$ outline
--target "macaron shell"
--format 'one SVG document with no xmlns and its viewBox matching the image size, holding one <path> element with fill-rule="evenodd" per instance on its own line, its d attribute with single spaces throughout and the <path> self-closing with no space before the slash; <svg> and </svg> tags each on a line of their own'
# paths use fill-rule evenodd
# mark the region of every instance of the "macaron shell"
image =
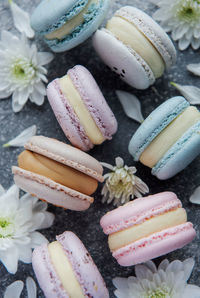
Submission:
<svg viewBox="0 0 200 298">
<path fill-rule="evenodd" d="M 103 169 L 100 163 L 96 159 L 84 152 L 78 149 L 59 141 L 55 139 L 49 138 L 42 136 L 33 136 L 25 146 L 25 149 L 32 151 L 45 156 L 56 161 L 66 165 L 86 174 L 101 182 L 105 181 L 102 175 Z"/>
<path fill-rule="evenodd" d="M 70 77 L 75 87 L 78 91 L 84 103 L 102 134 L 106 139 L 111 139 L 113 134 L 117 132 L 117 122 L 114 115 L 108 105 L 105 99 L 96 82 L 90 72 L 84 67 L 79 64 L 71 69 L 67 73 Z"/>
<path fill-rule="evenodd" d="M 120 16 L 126 19 L 135 25 L 151 42 L 160 54 L 165 62 L 166 68 L 170 68 L 176 61 L 176 51 L 174 46 L 171 40 L 161 27 L 148 15 L 142 11 L 134 7 L 130 6 L 126 6 L 121 8 L 115 13 L 116 16 Z"/>
<path fill-rule="evenodd" d="M 33 13 L 31 17 L 31 24 L 34 30 L 39 32 L 45 34 L 60 27 L 65 24 L 67 18 L 68 19 L 69 19 L 77 14 L 84 8 L 88 1 L 89 0 L 67 0 L 69 1 L 63 0 L 56 1 L 54 0 L 44 0 L 40 2 L 40 3 L 36 8 Z"/>
<path fill-rule="evenodd" d="M 193 240 L 196 235 L 196 233 L 191 223 L 190 222 L 171 228 L 162 231 L 151 235 L 143 239 L 139 240 L 134 243 L 124 247 L 114 252 L 113 255 L 121 266 L 130 266 L 145 262 L 151 259 L 164 255 L 177 249 L 181 248 Z"/>
<path fill-rule="evenodd" d="M 177 197 L 175 193 L 171 192 L 164 192 L 148 196 L 143 198 L 135 199 L 135 200 L 113 210 L 109 212 L 101 218 L 100 223 L 103 229 L 105 234 L 109 234 L 126 229 L 134 225 L 137 225 L 153 217 L 175 209 L 182 206 L 181 201 Z"/>
<path fill-rule="evenodd" d="M 108 291 L 102 278 L 99 272 L 90 255 L 78 237 L 72 232 L 67 231 L 62 234 L 56 237 L 57 241 L 59 241 L 63 248 L 71 264 L 75 274 L 82 288 L 83 292 L 86 297 L 105 298 L 109 297 Z"/>
<path fill-rule="evenodd" d="M 145 89 L 154 83 L 155 79 L 154 75 L 150 68 L 144 60 L 134 51 L 115 38 L 108 30 L 103 29 L 98 31 L 94 34 L 93 41 L 93 45 L 95 49 L 101 58 L 104 62 L 106 64 L 114 71 L 119 74 L 121 79 L 123 80 L 131 86 L 140 89 Z"/>
<path fill-rule="evenodd" d="M 52 180 L 40 175 L 24 170 L 18 167 L 12 167 L 12 172 L 14 175 L 14 180 L 16 184 L 23 190 L 33 195 L 54 205 L 68 209 L 78 211 L 83 211 L 89 208 L 91 203 L 93 203 L 93 198 L 83 194 L 57 183 Z"/>
<path fill-rule="evenodd" d="M 168 179 L 172 177 L 181 171 L 191 163 L 200 153 L 200 122 L 198 122 L 190 128 L 168 151 L 152 170 L 152 174 L 156 176 L 158 179 L 163 180 Z"/>
<path fill-rule="evenodd" d="M 138 161 L 142 153 L 148 146 L 157 135 L 168 125 L 182 112 L 190 105 L 185 99 L 184 97 L 178 96 L 170 99 L 166 101 L 154 110 L 144 121 L 140 126 L 133 136 L 129 144 L 129 153 L 133 156 L 135 161 Z"/>
<path fill-rule="evenodd" d="M 66 136 L 70 141 L 73 145 L 83 150 L 84 151 L 88 151 L 93 148 L 93 145 L 85 133 L 85 131 L 74 111 L 70 105 L 69 105 L 67 100 L 61 92 L 59 85 L 59 81 L 60 80 L 56 79 L 49 84 L 47 88 L 47 95 L 49 102 L 58 121 L 62 129 Z"/>
<path fill-rule="evenodd" d="M 96 31 L 103 21 L 108 10 L 110 1 L 108 0 L 101 0 L 101 4 L 97 14 L 95 15 L 84 24 L 83 24 L 81 29 L 81 25 L 69 35 L 67 35 L 64 39 L 60 40 L 49 40 L 45 39 L 45 41 L 52 50 L 57 53 L 67 51 L 73 48 L 82 43 L 87 39 Z"/>
<path fill-rule="evenodd" d="M 48 251 L 48 244 L 43 244 L 43 245 L 34 249 L 32 256 L 32 265 L 39 284 L 45 295 L 45 297 L 50 298 L 56 298 L 54 297 L 64 298 L 68 297 L 59 279 L 51 262 Z"/>
</svg>

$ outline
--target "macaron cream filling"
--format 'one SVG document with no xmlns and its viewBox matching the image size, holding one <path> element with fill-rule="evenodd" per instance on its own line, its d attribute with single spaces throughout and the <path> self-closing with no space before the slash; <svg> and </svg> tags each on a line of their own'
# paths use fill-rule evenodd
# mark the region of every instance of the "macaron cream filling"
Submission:
<svg viewBox="0 0 200 298">
<path fill-rule="evenodd" d="M 153 217 L 152 218 L 147 220 L 140 224 L 131 226 L 131 227 L 115 233 L 109 235 L 108 240 L 109 246 L 111 251 L 113 251 L 125 246 L 136 241 L 146 237 L 155 233 L 184 223 L 187 221 L 187 217 L 186 212 L 183 208 L 176 208 L 178 209 L 168 212 L 166 212 L 160 215 Z"/>
<path fill-rule="evenodd" d="M 52 32 L 45 35 L 45 38 L 49 40 L 56 39 L 61 39 L 67 35 L 71 33 L 79 26 L 84 23 L 85 17 L 85 16 L 88 12 L 91 6 L 94 5 L 98 4 L 98 0 L 89 0 L 87 4 L 78 15 L 75 16 L 71 19 L 67 21 L 66 22 L 63 26 Z"/>
<path fill-rule="evenodd" d="M 87 195 L 91 195 L 96 189 L 98 184 L 95 179 L 83 173 L 63 164 L 37 153 L 29 151 L 30 150 L 26 150 L 19 155 L 18 160 L 19 167 L 23 169 L 46 177 L 60 184 L 73 189 L 79 192 Z"/>
<path fill-rule="evenodd" d="M 96 124 L 90 113 L 84 103 L 78 91 L 75 87 L 69 75 L 67 75 L 62 78 L 59 81 L 61 91 L 66 98 L 69 103 L 72 107 L 80 122 L 84 129 L 86 134 L 90 140 L 93 144 L 101 144 L 105 139 L 100 130 Z"/>
<path fill-rule="evenodd" d="M 115 16 L 107 22 L 106 29 L 110 31 L 114 36 L 124 44 L 130 47 L 138 54 L 139 54 L 150 67 L 155 77 L 156 78 L 161 77 L 163 73 L 165 68 L 165 64 L 161 56 L 157 50 L 144 34 L 138 30 L 138 29 L 134 24 L 123 18 L 118 16 Z"/>
<path fill-rule="evenodd" d="M 53 242 L 48 245 L 48 251 L 54 268 L 66 292 L 69 297 L 78 297 L 83 298 L 85 297 L 82 290 L 80 285 L 75 275 L 72 267 L 63 249 L 61 244 L 57 241 Z"/>
<path fill-rule="evenodd" d="M 185 132 L 198 121 L 200 120 L 200 113 L 197 108 L 193 107 L 194 106 L 189 106 L 164 129 L 150 144 L 143 152 L 140 157 L 140 161 L 145 165 L 151 168 L 153 168 L 171 147 L 172 145 L 176 143 Z"/>
</svg>

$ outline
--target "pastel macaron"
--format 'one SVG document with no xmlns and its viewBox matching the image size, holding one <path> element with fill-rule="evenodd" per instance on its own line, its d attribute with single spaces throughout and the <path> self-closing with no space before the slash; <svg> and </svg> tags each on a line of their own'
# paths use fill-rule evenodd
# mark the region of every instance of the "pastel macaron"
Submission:
<svg viewBox="0 0 200 298">
<path fill-rule="evenodd" d="M 76 298 L 90 297 L 101 298 L 108 298 L 109 294 L 101 275 L 84 245 L 76 235 L 69 231 L 67 231 L 56 237 L 56 241 L 49 244 L 45 244 L 35 249 L 33 253 L 32 262 L 33 268 L 40 286 L 44 293 L 46 298 L 69 298 L 67 297 Z"/>
<path fill-rule="evenodd" d="M 100 223 L 105 234 L 109 235 L 108 240 L 109 246 L 113 256 L 121 266 L 130 266 L 144 262 L 166 254 L 175 250 L 181 248 L 193 240 L 196 234 L 194 229 L 192 223 L 188 222 L 186 212 L 177 196 L 172 192 L 164 192 L 154 195 L 137 199 L 128 203 L 123 206 L 113 210 L 102 217 Z"/>
<path fill-rule="evenodd" d="M 179 95 L 178 97 L 173 97 L 162 104 L 149 115 L 134 134 L 129 144 L 129 153 L 133 156 L 135 161 L 139 160 L 145 165 L 152 168 L 152 174 L 154 175 L 159 179 L 164 180 L 172 177 L 181 171 L 200 154 L 200 111 L 195 107 L 190 105 L 188 101 Z"/>
<path fill-rule="evenodd" d="M 71 49 L 82 43 L 94 33 L 103 21 L 104 18 L 108 10 L 110 0 L 61 0 L 57 1 L 53 0 L 43 0 L 37 7 L 33 13 L 31 19 L 31 24 L 33 29 L 41 35 L 42 35 L 45 41 L 54 52 L 63 52 Z"/>
<path fill-rule="evenodd" d="M 90 72 L 85 67 L 78 65 L 67 71 L 66 75 L 60 79 L 56 79 L 49 84 L 47 88 L 47 97 L 57 119 L 63 131 L 71 143 L 84 151 L 88 151 L 96 145 L 103 143 L 106 140 L 112 139 L 112 135 L 116 133 L 117 129 L 117 122 L 115 117 L 108 105 L 96 82 Z"/>
<path fill-rule="evenodd" d="M 172 42 L 168 36 L 164 31 L 152 18 L 142 11 L 132 6 L 125 6 L 116 11 L 114 15 L 107 23 L 106 27 L 96 32 L 93 38 L 93 44 L 96 51 L 104 62 L 106 64 L 115 72 L 120 76 L 120 78 L 133 87 L 137 89 L 145 89 L 154 83 L 157 78 L 161 77 L 165 69 L 169 69 L 176 61 L 176 51 Z"/>
<path fill-rule="evenodd" d="M 26 150 L 21 153 L 18 158 L 18 167 L 12 167 L 12 171 L 14 175 L 14 181 L 21 189 L 47 202 L 64 208 L 78 211 L 82 211 L 88 209 L 94 200 L 91 196 L 96 190 L 98 185 L 98 181 L 103 181 L 104 179 L 102 175 L 103 169 L 99 162 L 94 158 L 76 148 L 53 139 L 42 136 L 33 136 L 25 146 Z"/>
</svg>

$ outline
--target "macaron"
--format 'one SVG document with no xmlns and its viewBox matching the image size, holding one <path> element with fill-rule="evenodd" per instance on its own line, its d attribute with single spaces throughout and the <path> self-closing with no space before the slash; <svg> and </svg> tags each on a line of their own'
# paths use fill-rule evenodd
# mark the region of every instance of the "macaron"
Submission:
<svg viewBox="0 0 200 298">
<path fill-rule="evenodd" d="M 181 248 L 193 240 L 196 235 L 196 233 L 191 222 L 187 222 L 187 214 L 180 201 L 173 192 L 164 192 L 137 199 L 128 203 L 123 206 L 113 210 L 102 217 L 100 223 L 105 234 L 109 235 L 108 240 L 109 246 L 113 256 L 121 266 L 130 266 L 144 262 L 166 254 L 175 250 Z"/>
<path fill-rule="evenodd" d="M 97 298 L 108 298 L 109 294 L 101 275 L 98 269 L 94 263 L 90 255 L 85 247 L 78 237 L 73 232 L 67 231 L 56 237 L 56 241 L 49 244 L 44 244 L 33 251 L 32 264 L 33 268 L 39 284 L 44 293 L 46 298 L 65 298 L 69 297 L 74 298 L 92 297 Z"/>
<path fill-rule="evenodd" d="M 129 151 L 135 161 L 139 160 L 145 165 L 152 168 L 152 174 L 156 176 L 159 179 L 164 180 L 172 177 L 181 171 L 200 154 L 200 112 L 196 107 L 190 106 L 189 102 L 179 95 L 178 97 L 173 97 L 162 104 L 149 115 L 134 134 L 129 144 Z"/>
<path fill-rule="evenodd" d="M 103 61 L 115 72 L 120 76 L 120 78 L 133 87 L 137 89 L 145 89 L 154 83 L 157 78 L 161 77 L 165 69 L 169 69 L 176 61 L 176 51 L 172 42 L 168 36 L 164 31 L 152 18 L 142 11 L 132 6 L 125 6 L 116 11 L 114 15 L 107 23 L 106 27 L 96 32 L 93 38 L 93 44 L 95 49 Z"/>
<path fill-rule="evenodd" d="M 96 145 L 103 143 L 106 140 L 112 139 L 112 135 L 116 133 L 117 129 L 117 122 L 115 117 L 108 105 L 96 82 L 90 72 L 85 67 L 78 65 L 67 71 L 66 75 L 60 79 L 56 79 L 49 84 L 47 88 L 47 97 L 57 119 L 66 136 L 73 145 L 84 151 L 88 151 Z"/>
<path fill-rule="evenodd" d="M 102 182 L 104 179 L 102 175 L 103 169 L 100 163 L 92 157 L 78 149 L 53 139 L 42 136 L 33 136 L 25 146 L 25 150 L 18 157 L 18 167 L 12 167 L 12 171 L 14 175 L 14 181 L 21 189 L 47 202 L 64 208 L 78 211 L 82 211 L 88 209 L 94 200 L 91 196 L 96 190 L 98 185 L 98 181 Z"/>
<path fill-rule="evenodd" d="M 57 1 L 53 0 L 43 0 L 37 7 L 33 13 L 31 19 L 31 24 L 33 29 L 41 35 L 42 35 L 45 41 L 51 49 L 55 52 L 63 52 L 71 49 L 82 43 L 94 33 L 103 21 L 104 18 L 107 13 L 109 6 L 110 0 L 61 0 Z"/>
</svg>

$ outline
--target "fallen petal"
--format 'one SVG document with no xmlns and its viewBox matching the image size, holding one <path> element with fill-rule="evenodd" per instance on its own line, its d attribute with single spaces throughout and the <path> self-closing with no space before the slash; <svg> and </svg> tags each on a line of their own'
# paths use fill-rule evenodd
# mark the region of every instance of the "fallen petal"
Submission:
<svg viewBox="0 0 200 298">
<path fill-rule="evenodd" d="M 32 136 L 36 135 L 37 128 L 36 125 L 33 125 L 23 131 L 15 138 L 11 140 L 7 143 L 2 146 L 4 147 L 8 147 L 12 146 L 14 147 L 18 147 L 22 146 L 23 147 L 29 140 Z"/>
<path fill-rule="evenodd" d="M 182 85 L 172 82 L 171 81 L 171 85 L 178 89 L 179 91 L 191 104 L 198 105 L 200 104 L 200 88 L 198 88 L 194 86 L 186 85 Z"/>
<path fill-rule="evenodd" d="M 188 72 L 189 71 L 191 72 L 195 75 L 200 76 L 200 63 L 196 64 L 191 64 L 187 65 Z"/>
<path fill-rule="evenodd" d="M 24 285 L 25 284 L 21 281 L 19 280 L 12 283 L 12 284 L 7 287 L 5 292 L 4 294 L 4 298 L 11 298 L 16 297 L 14 298 L 19 298 L 23 289 Z"/>
<path fill-rule="evenodd" d="M 189 200 L 190 202 L 196 204 L 200 204 L 200 186 L 198 186 L 190 197 Z"/>
<path fill-rule="evenodd" d="M 9 1 L 12 14 L 13 18 L 14 24 L 17 30 L 22 33 L 25 33 L 28 38 L 33 38 L 35 34 L 32 28 L 31 29 L 30 21 L 30 17 L 28 13 L 23 10 L 15 3 L 11 0 Z"/>
<path fill-rule="evenodd" d="M 26 286 L 27 290 L 28 298 L 37 298 L 37 290 L 35 281 L 30 277 L 27 277 L 26 282 Z"/>
<path fill-rule="evenodd" d="M 140 123 L 144 121 L 143 114 L 142 116 L 141 110 L 141 106 L 140 102 L 137 97 L 127 92 L 119 90 L 118 91 L 117 89 L 116 94 L 121 104 L 126 115 L 130 118 Z"/>
</svg>

